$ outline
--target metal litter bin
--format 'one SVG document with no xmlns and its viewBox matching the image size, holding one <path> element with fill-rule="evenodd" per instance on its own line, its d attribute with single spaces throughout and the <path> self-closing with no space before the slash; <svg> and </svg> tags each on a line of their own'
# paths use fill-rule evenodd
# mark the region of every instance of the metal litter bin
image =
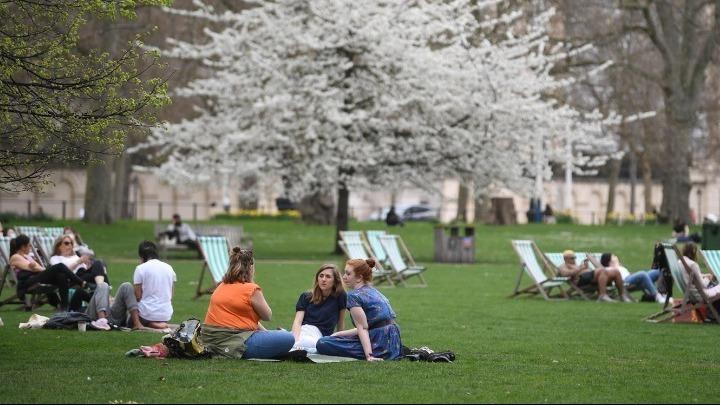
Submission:
<svg viewBox="0 0 720 405">
<path fill-rule="evenodd" d="M 704 223 L 702 226 L 702 250 L 720 250 L 720 224 L 716 223 Z"/>
<path fill-rule="evenodd" d="M 435 229 L 435 261 L 449 263 L 475 263 L 475 230 L 473 226 L 437 226 Z"/>
</svg>

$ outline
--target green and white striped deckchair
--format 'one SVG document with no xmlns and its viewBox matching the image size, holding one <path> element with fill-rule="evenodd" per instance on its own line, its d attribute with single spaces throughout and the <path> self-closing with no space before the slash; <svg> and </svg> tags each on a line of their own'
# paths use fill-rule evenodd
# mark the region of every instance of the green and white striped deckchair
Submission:
<svg viewBox="0 0 720 405">
<path fill-rule="evenodd" d="M 720 323 L 720 318 L 712 302 L 707 295 L 702 280 L 698 279 L 691 270 L 684 257 L 681 255 L 676 246 L 669 243 L 661 243 L 667 259 L 667 264 L 672 274 L 674 283 L 681 291 L 683 295 L 682 305 L 671 308 L 665 308 L 660 312 L 649 316 L 646 320 L 652 322 L 660 322 L 671 321 L 679 318 L 691 311 L 698 309 L 704 306 L 712 315 L 716 323 Z M 700 297 L 700 302 L 692 302 L 692 298 L 688 291 L 687 285 L 683 276 L 683 272 L 689 275 L 690 282 L 694 284 L 696 290 Z"/>
<path fill-rule="evenodd" d="M 345 242 L 356 242 L 363 243 L 362 231 L 340 231 L 340 236 L 342 241 Z"/>
<path fill-rule="evenodd" d="M 387 254 L 381 242 L 380 241 L 380 237 L 387 234 L 386 231 L 379 231 L 368 230 L 366 233 L 366 237 L 372 253 L 374 257 L 384 264 L 386 264 L 388 260 Z"/>
<path fill-rule="evenodd" d="M 521 269 L 514 289 L 510 297 L 516 297 L 523 294 L 534 295 L 540 294 L 545 300 L 560 299 L 567 299 L 570 297 L 563 287 L 572 288 L 568 277 L 548 277 L 548 274 L 553 274 L 554 270 L 549 269 L 550 264 L 544 257 L 533 241 L 527 240 L 512 240 L 512 245 L 520 260 Z M 533 284 L 527 287 L 521 289 L 520 286 L 523 274 L 527 274 L 531 279 Z M 557 289 L 558 293 L 553 295 L 553 289 Z"/>
<path fill-rule="evenodd" d="M 39 227 L 35 226 L 19 226 L 17 228 L 16 227 L 18 235 L 22 234 L 26 235 L 31 238 L 38 235 L 45 235 L 45 232 L 40 229 Z"/>
<path fill-rule="evenodd" d="M 373 256 L 367 253 L 366 246 L 361 240 L 351 240 L 349 241 L 342 241 L 338 242 L 341 248 L 346 254 L 349 259 L 359 259 L 364 260 Z M 384 269 L 381 263 L 376 260 L 376 267 L 372 269 L 373 279 L 378 286 L 383 282 L 387 282 L 389 286 L 394 287 L 395 285 L 392 279 L 392 272 Z"/>
<path fill-rule="evenodd" d="M 211 294 L 217 285 L 221 282 L 229 267 L 229 246 L 226 237 L 222 236 L 199 236 L 198 241 L 204 260 L 203 267 L 201 271 L 195 298 L 198 298 L 204 294 Z M 207 269 L 209 271 L 213 280 L 213 286 L 203 291 L 202 286 L 203 277 Z"/>
<path fill-rule="evenodd" d="M 0 305 L 19 303 L 28 306 L 38 306 L 44 303 L 44 294 L 56 294 L 56 287 L 44 284 L 37 284 L 27 291 L 26 302 L 20 301 L 15 290 L 10 297 L 0 301 Z M 2 278 L 0 281 L 0 297 L 5 286 L 13 289 L 17 287 L 17 276 L 10 268 L 9 264 L 10 254 L 10 242 L 11 238 L 7 237 L 0 237 L 0 263 L 3 267 L 2 272 Z"/>
<path fill-rule="evenodd" d="M 46 267 L 50 267 L 50 259 L 53 254 L 53 246 L 56 239 L 55 237 L 44 235 L 40 236 L 36 236 L 32 239 L 37 252 L 39 253 L 40 258 L 44 263 Z"/>
<path fill-rule="evenodd" d="M 564 263 L 563 253 L 552 252 L 550 253 L 545 253 L 546 258 L 553 264 L 556 268 L 562 266 Z M 586 253 L 578 252 L 575 253 L 576 259 L 576 263 L 581 264 L 587 257 Z M 590 262 L 590 269 L 594 269 L 594 266 Z"/>
<path fill-rule="evenodd" d="M 43 229 L 45 234 L 48 236 L 52 237 L 53 239 L 58 237 L 64 234 L 64 228 L 62 227 L 44 227 Z"/>
<path fill-rule="evenodd" d="M 386 252 L 389 264 L 393 272 L 393 277 L 399 282 L 408 287 L 406 280 L 416 275 L 421 282 L 409 286 L 418 287 L 426 287 L 427 283 L 421 274 L 427 269 L 423 266 L 418 266 L 415 262 L 406 246 L 398 235 L 380 235 L 379 239 L 385 252 Z M 407 258 L 406 262 L 401 251 L 402 248 Z"/>
<path fill-rule="evenodd" d="M 14 289 L 17 284 L 17 279 L 15 274 L 10 269 L 9 261 L 10 253 L 10 242 L 11 238 L 3 236 L 0 236 L 0 266 L 2 266 L 2 278 L 0 282 L 0 297 L 2 296 L 2 292 L 6 286 L 9 288 Z M 0 305 L 15 303 L 23 303 L 18 300 L 17 295 L 13 292 L 12 296 L 4 300 L 0 301 Z"/>
<path fill-rule="evenodd" d="M 720 250 L 701 250 L 701 255 L 704 262 L 706 266 L 714 275 L 717 280 L 720 280 Z"/>
</svg>

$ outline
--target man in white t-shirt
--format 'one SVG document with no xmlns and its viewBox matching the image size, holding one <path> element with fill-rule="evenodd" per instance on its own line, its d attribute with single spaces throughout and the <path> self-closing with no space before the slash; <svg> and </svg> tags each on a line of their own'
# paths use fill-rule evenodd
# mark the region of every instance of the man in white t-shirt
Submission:
<svg viewBox="0 0 720 405">
<path fill-rule="evenodd" d="M 139 244 L 138 253 L 143 263 L 135 268 L 133 279 L 135 294 L 137 300 L 140 320 L 143 326 L 159 329 L 167 328 L 173 313 L 172 300 L 174 293 L 174 285 L 177 280 L 176 274 L 170 265 L 159 260 L 156 245 L 150 241 L 144 241 Z"/>
</svg>

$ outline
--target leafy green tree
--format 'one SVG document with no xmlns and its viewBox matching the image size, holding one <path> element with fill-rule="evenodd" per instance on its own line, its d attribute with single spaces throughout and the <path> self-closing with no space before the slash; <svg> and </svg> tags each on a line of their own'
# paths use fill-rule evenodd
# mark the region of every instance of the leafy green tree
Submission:
<svg viewBox="0 0 720 405">
<path fill-rule="evenodd" d="M 38 189 L 47 182 L 48 169 L 60 165 L 98 163 L 104 157 L 122 152 L 125 138 L 129 131 L 145 128 L 155 123 L 155 110 L 169 102 L 165 79 L 156 74 L 159 55 L 143 49 L 138 35 L 119 52 L 95 49 L 88 52 L 78 52 L 79 32 L 90 18 L 101 18 L 109 23 L 124 18 L 134 18 L 137 6 L 170 4 L 168 0 L 11 0 L 0 2 L 0 117 L 0 190 L 15 191 Z"/>
</svg>

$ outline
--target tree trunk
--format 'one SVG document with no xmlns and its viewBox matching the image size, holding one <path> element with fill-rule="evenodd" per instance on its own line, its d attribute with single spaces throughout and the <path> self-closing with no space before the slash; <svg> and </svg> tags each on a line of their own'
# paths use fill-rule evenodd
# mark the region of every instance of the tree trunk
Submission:
<svg viewBox="0 0 720 405">
<path fill-rule="evenodd" d="M 487 224 L 492 223 L 493 219 L 492 216 L 491 201 L 490 197 L 486 195 L 477 196 L 474 202 L 475 204 L 474 212 L 475 212 L 474 218 L 474 222 L 478 224 Z"/>
<path fill-rule="evenodd" d="M 621 163 L 621 159 L 611 159 L 610 162 L 610 171 L 608 177 L 608 196 L 606 213 L 605 217 L 607 221 L 610 216 L 610 213 L 615 210 L 615 195 L 620 169 Z"/>
<path fill-rule="evenodd" d="M 689 223 L 689 196 L 691 187 L 689 167 L 692 163 L 692 156 L 691 133 L 694 126 L 696 109 L 692 100 L 684 95 L 681 89 L 675 89 L 675 92 L 667 91 L 665 98 L 667 127 L 665 147 L 665 169 L 663 173 L 663 195 L 661 211 L 662 216 L 671 222 L 678 221 Z"/>
<path fill-rule="evenodd" d="M 111 224 L 115 218 L 113 214 L 113 202 L 114 196 L 111 171 L 113 165 L 114 157 L 108 155 L 99 158 L 100 162 L 95 162 L 89 165 L 87 169 L 87 176 L 85 198 L 85 221 L 94 224 Z"/>
<path fill-rule="evenodd" d="M 241 194 L 238 201 L 240 209 L 249 210 L 257 210 L 259 205 L 258 202 L 257 193 L 253 193 L 248 196 Z M 242 179 L 242 190 L 257 190 L 258 186 L 256 176 L 249 176 Z"/>
<path fill-rule="evenodd" d="M 640 154 L 640 162 L 642 169 L 642 176 L 644 193 L 644 205 L 646 213 L 650 213 L 656 211 L 652 199 L 652 189 L 653 185 L 652 174 L 652 169 L 650 160 L 646 153 Z"/>
<path fill-rule="evenodd" d="M 129 180 L 131 169 L 130 160 L 128 154 L 123 153 L 114 161 L 114 195 L 113 199 L 114 203 L 113 218 L 130 219 L 132 217 L 129 206 Z"/>
<path fill-rule="evenodd" d="M 469 195 L 469 191 L 468 187 L 464 184 L 460 183 L 459 187 L 458 196 L 458 202 L 456 220 L 460 222 L 467 222 L 467 207 Z"/>
<path fill-rule="evenodd" d="M 340 231 L 345 231 L 349 229 L 349 191 L 345 185 L 341 184 L 338 189 L 338 197 L 337 210 L 336 225 L 335 246 L 333 250 L 334 254 L 344 254 L 338 243 L 341 240 L 340 235 Z"/>
<path fill-rule="evenodd" d="M 303 222 L 307 224 L 322 225 L 329 225 L 333 223 L 333 215 L 335 214 L 333 196 L 325 195 L 318 193 L 316 193 L 302 198 L 298 205 L 298 209 L 301 214 Z"/>
</svg>

